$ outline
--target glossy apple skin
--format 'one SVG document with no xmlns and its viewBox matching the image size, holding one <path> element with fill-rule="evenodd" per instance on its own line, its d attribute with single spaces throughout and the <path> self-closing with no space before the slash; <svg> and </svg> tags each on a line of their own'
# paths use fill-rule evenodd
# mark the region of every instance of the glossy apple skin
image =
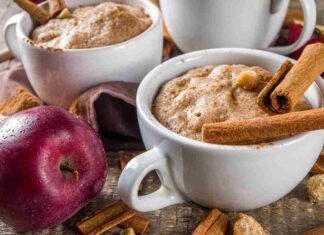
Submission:
<svg viewBox="0 0 324 235">
<path fill-rule="evenodd" d="M 61 108 L 50 106 L 42 106 L 20 112 L 8 118 L 0 127 L 0 219 L 18 231 L 33 231 L 53 226 L 66 220 L 98 195 L 102 189 L 107 175 L 107 166 L 106 157 L 102 142 L 94 130 L 86 123 Z M 77 172 L 77 174 L 63 174 L 61 168 L 62 164 Z"/>
</svg>

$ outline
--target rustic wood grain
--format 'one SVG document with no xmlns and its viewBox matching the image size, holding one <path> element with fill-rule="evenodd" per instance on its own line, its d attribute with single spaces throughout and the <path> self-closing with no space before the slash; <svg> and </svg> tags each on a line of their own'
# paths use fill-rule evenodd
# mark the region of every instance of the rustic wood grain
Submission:
<svg viewBox="0 0 324 235">
<path fill-rule="evenodd" d="M 306 177 L 301 184 L 284 198 L 268 206 L 255 210 L 247 212 L 246 213 L 256 218 L 265 228 L 270 234 L 281 235 L 297 235 L 307 230 L 324 224 L 324 203 L 313 204 L 308 201 L 306 190 L 306 181 L 308 177 Z M 147 234 L 157 234 L 170 235 L 191 234 L 195 227 L 198 225 L 199 221 L 207 215 L 209 210 L 190 202 L 181 204 L 155 211 L 141 214 L 144 217 L 152 221 L 152 225 Z M 130 156 L 135 156 L 141 152 L 110 152 L 107 156 L 109 166 L 108 177 L 104 189 L 98 198 L 89 204 L 69 220 L 63 224 L 50 229 L 32 233 L 26 233 L 26 235 L 37 235 L 78 234 L 74 225 L 84 217 L 89 215 L 118 198 L 117 192 L 116 192 L 118 180 L 120 174 L 119 157 L 123 155 Z M 152 172 L 144 181 L 144 194 L 154 191 L 159 187 L 159 181 L 156 175 Z M 0 222 L 0 234 L 16 234 L 13 230 Z M 117 228 L 112 232 L 106 234 L 114 234 L 121 230 Z M 233 212 L 228 214 L 233 217 Z"/>
<path fill-rule="evenodd" d="M 265 228 L 270 234 L 281 235 L 295 235 L 301 234 L 305 231 L 324 224 L 324 202 L 313 204 L 308 201 L 305 185 L 308 175 L 292 192 L 282 199 L 268 206 L 255 210 L 247 212 L 247 214 L 254 216 Z M 206 216 L 209 210 L 190 202 L 147 213 L 141 214 L 153 222 L 148 234 L 176 235 L 185 234 L 190 234 L 198 224 L 200 220 Z M 107 156 L 109 167 L 109 171 L 107 181 L 103 190 L 99 197 L 89 204 L 69 220 L 61 225 L 45 230 L 34 233 L 27 233 L 27 235 L 39 235 L 78 234 L 74 227 L 75 223 L 81 220 L 84 216 L 89 215 L 106 205 L 112 201 L 118 199 L 117 190 L 117 183 L 121 171 L 119 165 L 119 158 L 121 155 L 134 156 L 140 152 L 109 152 Z M 18 11 L 11 0 L 0 0 L 0 49 L 5 47 L 3 36 L 3 28 L 6 21 L 9 17 Z M 153 172 L 143 181 L 144 194 L 156 190 L 159 186 L 160 182 Z M 317 0 L 318 14 L 319 23 L 324 24 L 324 0 Z M 11 228 L 0 222 L 0 235 L 11 235 L 16 234 Z M 8 62 L 0 64 L 0 71 L 4 69 L 8 66 Z M 114 231 L 106 234 L 119 234 L 120 229 L 115 229 Z M 295 0 L 291 2 L 293 7 L 299 7 Z"/>
</svg>

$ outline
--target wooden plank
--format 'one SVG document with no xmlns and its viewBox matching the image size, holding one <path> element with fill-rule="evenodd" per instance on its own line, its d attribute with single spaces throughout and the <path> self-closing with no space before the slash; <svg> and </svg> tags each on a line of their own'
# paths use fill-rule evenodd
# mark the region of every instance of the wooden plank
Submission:
<svg viewBox="0 0 324 235">
<path fill-rule="evenodd" d="M 246 213 L 256 218 L 265 228 L 271 234 L 282 235 L 286 234 L 295 235 L 301 234 L 305 231 L 318 226 L 324 223 L 324 203 L 310 203 L 307 198 L 306 187 L 306 182 L 307 178 L 294 190 L 282 199 L 268 206 L 255 210 L 247 212 Z M 191 234 L 195 227 L 198 225 L 199 221 L 207 215 L 209 210 L 193 203 L 189 202 L 150 212 L 141 214 L 153 222 L 148 234 L 163 234 L 167 235 L 176 234 Z M 140 152 L 110 152 L 108 155 L 109 172 L 105 188 L 97 199 L 90 203 L 78 213 L 66 222 L 53 228 L 34 233 L 27 233 L 36 235 L 59 234 L 77 234 L 74 225 L 84 217 L 103 207 L 112 201 L 118 199 L 117 188 L 118 179 L 120 174 L 119 159 L 120 155 L 134 156 Z M 152 174 L 144 180 L 144 194 L 151 192 L 157 189 L 159 184 L 155 174 Z M 14 231 L 2 223 L 0 223 L 0 234 L 15 234 Z M 234 214 L 229 213 L 230 217 Z"/>
</svg>

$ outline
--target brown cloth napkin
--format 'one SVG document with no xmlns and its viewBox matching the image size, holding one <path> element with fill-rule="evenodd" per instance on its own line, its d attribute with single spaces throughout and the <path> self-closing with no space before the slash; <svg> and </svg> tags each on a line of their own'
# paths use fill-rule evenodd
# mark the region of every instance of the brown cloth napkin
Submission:
<svg viewBox="0 0 324 235">
<path fill-rule="evenodd" d="M 107 150 L 140 150 L 144 148 L 141 138 L 137 121 L 135 104 L 135 100 L 138 84 L 134 83 L 116 82 L 109 82 L 89 89 L 75 99 L 69 110 L 69 111 L 78 115 L 90 124 L 94 129 L 98 131 L 102 138 Z M 27 78 L 27 76 L 21 63 L 15 60 L 11 60 L 8 69 L 0 73 L 0 115 L 9 115 L 22 110 L 43 104 L 35 94 Z"/>
</svg>

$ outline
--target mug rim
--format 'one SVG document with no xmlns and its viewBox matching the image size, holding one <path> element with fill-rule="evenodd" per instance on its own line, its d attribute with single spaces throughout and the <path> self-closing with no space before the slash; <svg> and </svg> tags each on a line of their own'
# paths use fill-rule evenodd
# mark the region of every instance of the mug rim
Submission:
<svg viewBox="0 0 324 235">
<path fill-rule="evenodd" d="M 136 104 L 138 115 L 141 115 L 142 120 L 152 128 L 164 136 L 176 142 L 180 142 L 181 144 L 188 145 L 199 148 L 206 148 L 212 150 L 234 150 L 238 151 L 247 150 L 261 150 L 278 147 L 284 147 L 304 140 L 312 135 L 311 131 L 302 133 L 289 137 L 269 142 L 249 145 L 226 145 L 207 143 L 189 138 L 181 135 L 170 130 L 159 122 L 152 113 L 151 106 L 146 103 L 153 101 L 156 95 L 153 96 L 152 100 L 148 100 L 143 97 L 143 94 L 148 93 L 147 85 L 149 84 L 151 79 L 158 79 L 159 76 L 166 67 L 173 65 L 198 56 L 202 56 L 210 54 L 227 53 L 240 53 L 248 56 L 251 55 L 257 55 L 261 56 L 265 59 L 271 58 L 275 60 L 290 60 L 295 64 L 296 60 L 271 52 L 264 51 L 256 49 L 242 48 L 216 48 L 212 49 L 208 49 L 196 51 L 180 55 L 160 64 L 146 75 L 139 86 L 136 97 Z M 315 92 L 321 97 L 320 108 L 322 105 L 323 95 L 315 81 L 311 87 L 315 87 Z M 159 88 L 166 82 L 172 79 L 171 78 L 159 84 Z M 195 65 L 190 68 L 193 69 Z"/>
<path fill-rule="evenodd" d="M 148 8 L 153 8 L 149 10 L 152 14 L 156 15 L 156 20 L 149 16 L 152 21 L 152 23 L 149 28 L 137 35 L 125 41 L 105 46 L 96 47 L 90 48 L 85 48 L 67 49 L 57 48 L 62 52 L 84 52 L 100 50 L 107 49 L 117 49 L 122 48 L 131 44 L 136 44 L 138 40 L 145 36 L 151 32 L 159 25 L 162 20 L 161 11 L 156 5 L 149 1 L 141 0 L 131 0 L 133 1 L 140 2 L 148 7 L 143 9 L 148 12 Z M 33 21 L 30 16 L 27 12 L 23 12 L 17 24 L 17 37 L 20 37 L 24 43 L 33 48 L 43 51 L 50 51 L 26 42 L 26 40 L 30 40 L 30 37 L 25 34 L 22 29 L 22 20 L 26 17 Z M 48 1 L 46 1 L 36 5 L 44 7 L 48 5 Z M 99 3 L 93 3 L 98 5 L 98 4 L 106 2 L 116 2 L 113 0 L 109 0 L 107 1 L 99 1 Z M 121 0 L 123 4 L 130 5 L 125 3 L 125 0 Z M 96 0 L 91 0 L 94 1 Z"/>
</svg>

